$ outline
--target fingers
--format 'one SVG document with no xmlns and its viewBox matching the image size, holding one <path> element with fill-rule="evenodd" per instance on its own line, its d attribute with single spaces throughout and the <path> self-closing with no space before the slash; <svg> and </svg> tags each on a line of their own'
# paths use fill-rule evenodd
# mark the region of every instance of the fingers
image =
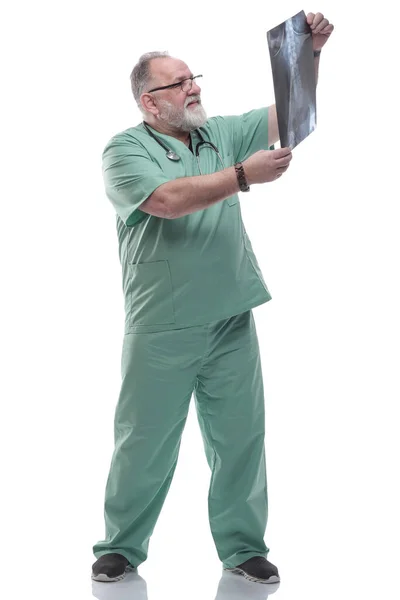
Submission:
<svg viewBox="0 0 400 600">
<path fill-rule="evenodd" d="M 320 33 L 326 35 L 331 34 L 334 29 L 334 25 L 332 24 L 330 24 L 326 26 Z"/>
<path fill-rule="evenodd" d="M 313 34 L 321 33 L 326 34 L 330 34 L 333 30 L 333 25 L 330 24 L 328 19 L 326 19 L 322 13 L 308 13 L 306 19 L 308 24 L 309 24 Z"/>
<path fill-rule="evenodd" d="M 289 164 L 291 159 L 291 156 L 287 164 L 282 166 L 279 166 L 276 170 L 276 179 L 281 177 L 287 170 L 289 168 Z M 282 158 L 281 160 L 283 160 Z"/>
<path fill-rule="evenodd" d="M 281 168 L 276 171 L 275 177 L 277 178 L 281 176 L 286 172 L 289 167 L 289 164 L 287 167 Z"/>
<path fill-rule="evenodd" d="M 313 13 L 308 13 L 306 18 L 308 25 L 309 23 L 310 27 L 313 22 L 313 18 L 314 20 L 315 14 Z"/>
<path fill-rule="evenodd" d="M 329 25 L 329 23 L 328 19 L 324 18 L 323 18 L 319 24 L 315 26 L 315 28 L 311 31 L 315 34 L 319 33 Z"/>
<path fill-rule="evenodd" d="M 275 168 L 279 169 L 285 167 L 287 167 L 292 159 L 292 152 L 288 153 L 288 154 L 276 159 L 275 162 Z"/>
<path fill-rule="evenodd" d="M 274 154 L 274 158 L 277 159 L 284 157 L 290 154 L 291 154 L 291 150 L 289 147 L 285 147 L 283 148 L 279 148 L 272 151 Z"/>
<path fill-rule="evenodd" d="M 312 23 L 310 24 L 311 30 L 312 28 L 313 33 L 316 33 L 316 29 L 319 28 L 320 24 L 322 23 L 324 19 L 324 15 L 321 13 L 319 12 L 315 14 Z M 328 24 L 328 22 L 324 24 L 324 26 Z"/>
<path fill-rule="evenodd" d="M 280 167 L 276 169 L 275 176 L 275 180 L 280 178 L 287 170 L 289 168 L 289 164 L 285 165 L 287 166 Z"/>
</svg>

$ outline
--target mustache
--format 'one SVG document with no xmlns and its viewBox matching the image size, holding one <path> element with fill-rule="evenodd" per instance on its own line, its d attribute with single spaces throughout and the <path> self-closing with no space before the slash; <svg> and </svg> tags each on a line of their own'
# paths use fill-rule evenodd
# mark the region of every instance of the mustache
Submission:
<svg viewBox="0 0 400 600">
<path fill-rule="evenodd" d="M 200 96 L 191 96 L 190 99 L 189 97 L 185 103 L 185 108 L 191 103 L 197 101 L 201 104 L 201 100 Z"/>
</svg>

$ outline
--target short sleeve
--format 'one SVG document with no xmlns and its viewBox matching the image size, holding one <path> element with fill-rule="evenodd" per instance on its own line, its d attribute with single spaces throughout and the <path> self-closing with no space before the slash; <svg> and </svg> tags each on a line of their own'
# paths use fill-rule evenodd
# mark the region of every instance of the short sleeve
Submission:
<svg viewBox="0 0 400 600">
<path fill-rule="evenodd" d="M 132 226 L 142 219 L 144 213 L 139 210 L 140 205 L 161 185 L 170 181 L 157 164 L 153 162 L 145 148 L 131 136 L 121 133 L 113 137 L 105 147 L 102 156 L 102 168 L 106 194 L 113 205 L 115 210 L 126 226 Z"/>
<path fill-rule="evenodd" d="M 227 116 L 223 118 L 231 132 L 234 158 L 235 162 L 242 162 L 257 151 L 270 149 L 268 145 L 268 106 L 263 108 L 255 109 L 238 116 Z"/>
</svg>

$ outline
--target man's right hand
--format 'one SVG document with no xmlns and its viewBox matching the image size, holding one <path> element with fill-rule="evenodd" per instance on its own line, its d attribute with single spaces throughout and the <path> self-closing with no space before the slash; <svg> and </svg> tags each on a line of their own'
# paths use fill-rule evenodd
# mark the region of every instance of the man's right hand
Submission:
<svg viewBox="0 0 400 600">
<path fill-rule="evenodd" d="M 285 147 L 273 150 L 262 150 L 257 152 L 252 155 L 242 163 L 248 185 L 273 181 L 279 178 L 288 168 L 292 157 L 292 153 L 290 148 Z"/>
</svg>

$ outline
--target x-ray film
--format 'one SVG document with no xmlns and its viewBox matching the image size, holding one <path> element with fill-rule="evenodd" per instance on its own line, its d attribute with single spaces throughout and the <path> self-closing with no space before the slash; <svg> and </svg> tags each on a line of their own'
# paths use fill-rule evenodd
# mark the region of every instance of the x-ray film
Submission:
<svg viewBox="0 0 400 600">
<path fill-rule="evenodd" d="M 308 136 L 316 128 L 316 86 L 311 29 L 307 22 L 305 12 L 302 11 L 267 32 L 267 37 L 271 62 L 281 147 L 288 147 L 292 149 Z"/>
</svg>

